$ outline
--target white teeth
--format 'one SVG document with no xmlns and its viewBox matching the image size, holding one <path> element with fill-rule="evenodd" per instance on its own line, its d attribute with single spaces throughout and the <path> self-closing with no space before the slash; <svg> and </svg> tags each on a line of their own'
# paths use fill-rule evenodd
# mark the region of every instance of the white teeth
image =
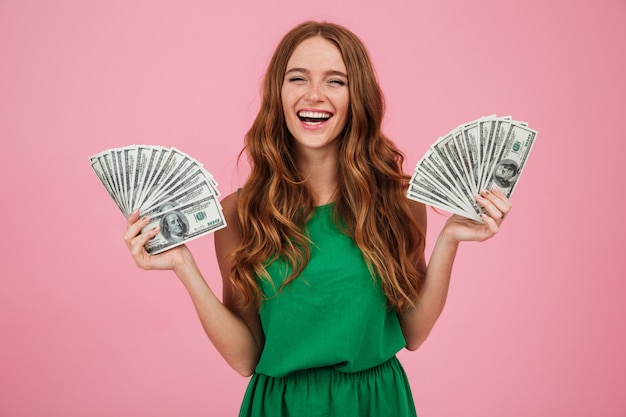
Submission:
<svg viewBox="0 0 626 417">
<path fill-rule="evenodd" d="M 327 119 L 331 117 L 331 114 L 323 112 L 305 111 L 300 111 L 302 112 L 298 112 L 298 116 L 302 118 L 323 119 Z"/>
</svg>

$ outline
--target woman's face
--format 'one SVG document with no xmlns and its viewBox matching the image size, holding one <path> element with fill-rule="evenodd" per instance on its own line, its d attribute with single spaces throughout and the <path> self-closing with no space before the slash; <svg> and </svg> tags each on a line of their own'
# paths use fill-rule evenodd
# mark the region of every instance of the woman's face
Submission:
<svg viewBox="0 0 626 417">
<path fill-rule="evenodd" d="M 300 150 L 313 149 L 336 148 L 336 139 L 345 127 L 348 116 L 350 101 L 347 73 L 340 51 L 333 43 L 321 37 L 317 36 L 303 41 L 294 51 L 287 64 L 281 92 L 282 101 L 287 127 L 294 138 Z"/>
</svg>

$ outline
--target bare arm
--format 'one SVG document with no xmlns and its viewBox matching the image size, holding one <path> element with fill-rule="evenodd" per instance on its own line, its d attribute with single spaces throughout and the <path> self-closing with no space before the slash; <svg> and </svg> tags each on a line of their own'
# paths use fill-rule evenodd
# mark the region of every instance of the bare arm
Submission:
<svg viewBox="0 0 626 417">
<path fill-rule="evenodd" d="M 414 306 L 401 314 L 400 321 L 407 344 L 407 349 L 415 350 L 425 341 L 443 310 L 447 297 L 454 260 L 461 241 L 483 241 L 489 239 L 497 233 L 505 215 L 511 210 L 511 203 L 497 188 L 489 192 L 483 192 L 476 200 L 487 210 L 488 216 L 482 216 L 486 223 L 482 224 L 456 215 L 451 216 L 446 223 L 439 236 L 433 249 L 428 266 L 423 262 L 418 267 L 426 269 L 424 282 L 418 299 Z M 425 230 L 426 222 L 426 215 L 424 206 L 416 203 L 412 206 L 416 220 Z"/>
<path fill-rule="evenodd" d="M 245 377 L 253 373 L 260 356 L 263 345 L 263 336 L 257 308 L 242 308 L 238 302 L 240 296 L 232 285 L 228 276 L 230 266 L 227 256 L 238 244 L 240 237 L 240 230 L 236 213 L 236 195 L 231 195 L 224 199 L 223 206 L 228 227 L 215 232 L 216 253 L 223 279 L 223 303 L 215 294 L 206 282 L 188 248 L 183 245 L 154 256 L 148 255 L 143 247 L 146 241 L 158 233 L 157 229 L 140 234 L 140 230 L 148 223 L 148 219 L 138 219 L 139 213 L 132 213 L 128 220 L 128 226 L 124 239 L 137 265 L 143 269 L 170 269 L 174 271 L 189 293 L 205 332 L 211 341 L 230 366 Z"/>
</svg>

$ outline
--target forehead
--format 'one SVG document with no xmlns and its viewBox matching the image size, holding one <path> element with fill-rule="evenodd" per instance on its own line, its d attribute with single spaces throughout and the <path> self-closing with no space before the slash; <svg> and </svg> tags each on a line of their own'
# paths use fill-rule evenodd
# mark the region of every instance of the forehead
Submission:
<svg viewBox="0 0 626 417">
<path fill-rule="evenodd" d="M 294 68 L 300 68 L 312 71 L 320 70 L 325 71 L 333 70 L 336 71 L 346 72 L 346 68 L 341 53 L 335 44 L 328 40 L 320 36 L 316 36 L 302 41 L 294 50 L 287 64 L 287 70 Z"/>
</svg>

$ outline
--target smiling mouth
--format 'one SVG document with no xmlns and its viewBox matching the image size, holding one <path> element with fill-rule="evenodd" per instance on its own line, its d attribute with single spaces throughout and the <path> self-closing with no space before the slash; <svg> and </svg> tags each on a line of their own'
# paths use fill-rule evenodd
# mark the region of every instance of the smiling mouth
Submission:
<svg viewBox="0 0 626 417">
<path fill-rule="evenodd" d="M 313 125 L 320 124 L 329 120 L 333 115 L 327 112 L 307 111 L 301 111 L 296 113 L 301 121 L 308 125 Z"/>
</svg>

